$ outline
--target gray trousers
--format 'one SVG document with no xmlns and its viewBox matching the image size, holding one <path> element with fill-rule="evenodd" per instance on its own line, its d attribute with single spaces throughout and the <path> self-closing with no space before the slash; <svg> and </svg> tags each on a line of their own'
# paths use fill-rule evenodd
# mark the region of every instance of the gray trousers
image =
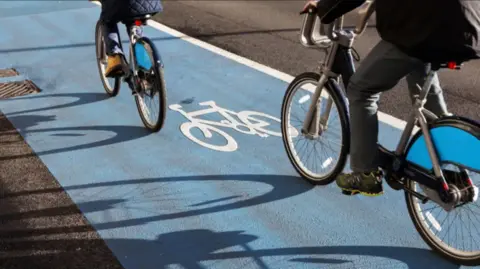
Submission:
<svg viewBox="0 0 480 269">
<path fill-rule="evenodd" d="M 410 57 L 391 44 L 385 41 L 380 41 L 372 50 L 368 56 L 363 60 L 359 67 L 351 78 L 347 90 L 347 96 L 349 100 L 351 127 L 351 135 L 350 164 L 353 172 L 370 172 L 378 169 L 378 118 L 377 113 L 378 107 L 377 103 L 382 92 L 389 90 L 395 86 L 402 78 L 406 76 L 410 96 L 420 93 L 416 86 L 417 82 L 422 87 L 427 75 L 426 64 L 417 59 Z M 435 77 L 424 107 L 439 116 L 448 113 L 439 81 L 437 75 Z"/>
</svg>

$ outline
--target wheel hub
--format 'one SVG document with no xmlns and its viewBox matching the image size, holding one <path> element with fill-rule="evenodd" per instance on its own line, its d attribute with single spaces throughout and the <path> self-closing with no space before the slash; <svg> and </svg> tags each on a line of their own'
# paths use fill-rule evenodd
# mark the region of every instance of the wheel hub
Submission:
<svg viewBox="0 0 480 269">
<path fill-rule="evenodd" d="M 430 199 L 438 204 L 448 212 L 455 208 L 466 204 L 471 202 L 475 202 L 478 198 L 478 189 L 475 185 L 470 186 L 460 189 L 457 185 L 453 184 L 448 184 L 449 189 L 448 192 L 444 192 L 443 195 L 436 191 L 428 188 L 422 185 L 420 185 L 424 191 Z"/>
<path fill-rule="evenodd" d="M 141 71 L 140 71 L 138 76 L 138 80 L 137 85 L 139 85 L 141 92 L 150 97 L 153 97 L 152 88 L 153 90 L 153 83 L 150 81 L 152 77 L 151 76 L 151 75 L 145 72 Z"/>
<path fill-rule="evenodd" d="M 317 133 L 313 131 L 305 131 L 302 127 L 301 132 L 306 138 L 310 140 L 314 140 L 318 138 L 318 137 L 322 135 L 325 130 L 324 126 L 321 124 L 319 124 L 318 129 L 318 133 Z"/>
</svg>

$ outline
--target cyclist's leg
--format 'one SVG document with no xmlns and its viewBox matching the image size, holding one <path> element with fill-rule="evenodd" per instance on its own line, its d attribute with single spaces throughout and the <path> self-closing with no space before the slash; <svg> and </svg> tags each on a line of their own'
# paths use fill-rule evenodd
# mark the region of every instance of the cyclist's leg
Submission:
<svg viewBox="0 0 480 269">
<path fill-rule="evenodd" d="M 107 66 L 105 75 L 109 77 L 123 76 L 123 52 L 120 46 L 120 42 L 121 42 L 117 24 L 118 22 L 116 14 L 117 10 L 115 6 L 112 4 L 112 0 L 106 0 L 102 2 L 102 9 L 100 17 L 102 23 L 104 42 L 105 40 L 106 52 L 108 59 Z"/>
<path fill-rule="evenodd" d="M 437 74 L 435 74 L 432 82 L 425 106 L 425 108 L 429 110 L 438 116 L 449 115 L 450 113 L 448 112 L 446 103 L 443 95 L 443 91 L 440 85 L 439 79 Z M 427 65 L 423 64 L 419 64 L 406 78 L 410 95 L 412 101 L 413 103 L 413 96 L 418 95 L 420 91 L 415 84 L 417 84 L 422 88 L 427 76 L 428 69 Z"/>
<path fill-rule="evenodd" d="M 120 47 L 120 37 L 117 22 L 104 22 L 103 24 L 104 34 L 104 38 L 106 46 L 106 53 L 108 56 L 112 56 L 118 54 L 122 55 L 123 53 L 122 49 Z"/>
<path fill-rule="evenodd" d="M 377 111 L 378 107 L 377 103 L 382 92 L 389 90 L 397 84 L 399 80 L 411 72 L 414 67 L 418 62 L 399 50 L 396 46 L 385 41 L 380 41 L 363 61 L 351 79 L 347 89 L 347 95 L 349 100 L 351 128 L 350 141 L 350 165 L 353 173 L 340 175 L 337 179 L 337 184 L 341 189 L 368 194 L 378 194 L 382 192 L 381 179 L 378 173 L 378 122 Z"/>
</svg>

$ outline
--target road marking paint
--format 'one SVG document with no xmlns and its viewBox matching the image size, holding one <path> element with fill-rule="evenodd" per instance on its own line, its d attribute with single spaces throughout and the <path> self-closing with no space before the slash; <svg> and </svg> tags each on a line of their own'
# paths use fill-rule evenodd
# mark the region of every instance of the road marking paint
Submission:
<svg viewBox="0 0 480 269">
<path fill-rule="evenodd" d="M 205 101 L 198 104 L 202 106 L 210 106 L 207 108 L 191 112 L 187 112 L 183 110 L 181 105 L 177 104 L 173 104 L 169 106 L 169 109 L 179 112 L 190 121 L 181 124 L 180 129 L 185 136 L 191 140 L 202 146 L 213 150 L 225 152 L 232 152 L 238 149 L 238 145 L 234 138 L 228 134 L 213 126 L 230 128 L 242 133 L 252 135 L 257 135 L 264 138 L 271 136 L 281 137 L 281 132 L 275 132 L 264 128 L 270 125 L 270 123 L 260 119 L 261 117 L 270 119 L 279 123 L 281 123 L 280 119 L 261 112 L 249 111 L 241 111 L 237 113 L 219 106 L 213 101 Z M 226 145 L 220 146 L 207 143 L 199 139 L 192 134 L 191 129 L 194 128 L 198 128 L 203 134 L 205 138 L 212 138 L 212 132 L 219 134 L 225 138 L 227 142 Z M 196 117 L 210 114 L 212 113 L 217 113 L 224 117 L 224 120 L 216 121 L 201 119 Z M 239 117 L 240 122 L 236 120 L 233 116 Z"/>
</svg>

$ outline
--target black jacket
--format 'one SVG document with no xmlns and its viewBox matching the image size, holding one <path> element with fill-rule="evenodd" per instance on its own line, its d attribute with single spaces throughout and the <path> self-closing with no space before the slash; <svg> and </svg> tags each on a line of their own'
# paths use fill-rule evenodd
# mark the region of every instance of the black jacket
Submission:
<svg viewBox="0 0 480 269">
<path fill-rule="evenodd" d="M 376 0 L 376 25 L 378 33 L 382 39 L 395 45 L 409 55 L 420 59 L 426 62 L 467 61 L 473 59 L 480 58 L 480 1 L 470 0 Z M 336 18 L 356 8 L 365 2 L 365 0 L 320 0 L 317 11 L 323 23 L 330 23 Z"/>
<path fill-rule="evenodd" d="M 102 0 L 102 10 L 101 19 L 108 22 L 119 22 L 129 18 L 140 16 L 148 14 L 154 14 L 162 11 L 162 6 L 160 0 Z"/>
</svg>

